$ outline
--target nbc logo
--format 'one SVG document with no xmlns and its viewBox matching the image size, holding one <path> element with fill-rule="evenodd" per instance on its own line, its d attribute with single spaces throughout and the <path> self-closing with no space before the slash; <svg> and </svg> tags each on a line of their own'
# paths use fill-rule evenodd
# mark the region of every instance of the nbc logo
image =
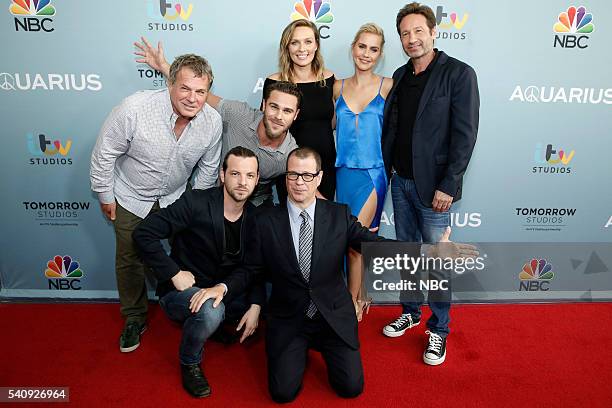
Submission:
<svg viewBox="0 0 612 408">
<path fill-rule="evenodd" d="M 591 34 L 594 30 L 593 17 L 591 13 L 587 13 L 584 6 L 577 7 L 570 6 L 567 10 L 559 14 L 558 21 L 554 24 L 553 29 L 555 34 L 553 47 L 569 48 L 573 48 L 577 47 L 583 49 L 588 47 L 587 41 L 589 37 L 585 34 Z"/>
<path fill-rule="evenodd" d="M 36 32 L 41 31 L 50 32 L 54 31 L 54 27 L 51 25 L 53 21 L 49 16 L 54 16 L 56 12 L 55 7 L 51 4 L 51 0 L 12 0 L 12 3 L 9 8 L 10 13 L 15 16 L 14 21 L 16 31 L 21 31 Z"/>
<path fill-rule="evenodd" d="M 554 277 L 553 267 L 552 264 L 548 263 L 546 259 L 538 259 L 534 258 L 524 264 L 519 276 L 520 281 L 519 291 L 548 291 L 550 282 Z"/>
<path fill-rule="evenodd" d="M 573 158 L 576 150 L 569 151 L 561 147 L 553 148 L 553 144 L 547 144 L 545 150 L 540 142 L 536 146 L 534 158 L 535 163 L 541 165 L 532 167 L 532 173 L 564 174 L 571 174 L 572 169 L 569 165 Z M 559 164 L 562 166 L 557 166 Z"/>
<path fill-rule="evenodd" d="M 444 6 L 436 6 L 436 23 L 439 30 L 450 30 L 454 29 L 457 31 L 461 31 L 469 18 L 469 13 L 464 13 L 460 19 L 459 17 L 459 13 L 453 12 L 448 13 L 444 11 Z M 466 39 L 466 33 L 452 32 L 446 32 L 438 31 L 436 39 L 458 39 L 462 40 Z"/>
<path fill-rule="evenodd" d="M 80 280 L 84 275 L 83 271 L 81 270 L 78 262 L 73 261 L 71 257 L 67 255 L 63 256 L 56 255 L 55 257 L 47 262 L 47 267 L 45 271 L 45 275 L 48 279 L 48 285 L 49 289 L 62 290 L 81 290 Z"/>
<path fill-rule="evenodd" d="M 147 28 L 151 31 L 193 31 L 193 24 L 184 23 L 190 19 L 193 9 L 193 4 L 189 3 L 186 8 L 182 3 L 172 3 L 165 0 L 148 0 L 147 5 L 147 13 L 148 17 L 154 20 L 161 20 L 166 22 L 164 23 L 156 23 L 150 22 Z"/>
<path fill-rule="evenodd" d="M 327 24 L 334 22 L 334 16 L 331 11 L 331 6 L 329 2 L 320 0 L 302 0 L 294 4 L 294 10 L 290 16 L 291 20 L 293 21 L 301 19 L 306 19 L 318 24 L 319 32 L 321 38 L 326 39 L 330 37 L 329 35 L 324 35 L 322 30 L 329 30 L 330 28 Z"/>
</svg>

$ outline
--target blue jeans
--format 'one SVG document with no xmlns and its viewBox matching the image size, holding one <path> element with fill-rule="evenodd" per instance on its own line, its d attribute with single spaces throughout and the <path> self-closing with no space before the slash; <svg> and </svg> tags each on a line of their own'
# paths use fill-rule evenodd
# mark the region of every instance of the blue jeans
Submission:
<svg viewBox="0 0 612 408">
<path fill-rule="evenodd" d="M 190 299 L 201 288 L 192 287 L 182 291 L 174 290 L 163 296 L 159 301 L 162 308 L 168 317 L 172 320 L 183 324 L 183 329 L 181 342 L 179 352 L 180 363 L 185 365 L 198 364 L 201 362 L 204 343 L 218 327 L 224 319 L 225 309 L 223 302 L 219 304 L 216 308 L 213 308 L 214 299 L 208 299 L 201 307 L 197 313 L 192 313 L 189 308 Z"/>
<path fill-rule="evenodd" d="M 397 240 L 409 242 L 424 242 L 429 243 L 438 242 L 445 230 L 450 224 L 450 210 L 445 212 L 435 212 L 432 208 L 424 206 L 417 193 L 416 186 L 413 180 L 406 179 L 394 174 L 391 181 L 391 191 L 394 209 L 394 217 Z M 432 315 L 428 321 L 427 326 L 429 330 L 443 337 L 447 336 L 449 332 L 448 324 L 450 320 L 449 316 L 450 302 L 430 302 L 429 306 L 432 311 Z M 420 318 L 421 314 L 421 307 L 424 301 L 423 293 L 416 291 L 417 301 L 406 301 L 406 296 L 401 293 L 400 298 L 402 306 L 402 313 L 410 313 L 413 317 Z M 413 300 L 415 294 L 411 294 Z"/>
</svg>

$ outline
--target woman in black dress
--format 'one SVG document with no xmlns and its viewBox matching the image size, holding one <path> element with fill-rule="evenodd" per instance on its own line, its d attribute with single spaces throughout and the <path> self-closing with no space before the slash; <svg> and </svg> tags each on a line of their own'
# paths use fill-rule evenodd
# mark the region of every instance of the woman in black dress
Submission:
<svg viewBox="0 0 612 408">
<path fill-rule="evenodd" d="M 334 112 L 333 94 L 334 74 L 325 68 L 320 50 L 320 37 L 317 27 L 310 21 L 302 19 L 291 22 L 284 30 L 282 34 L 279 49 L 279 72 L 272 74 L 265 80 L 264 89 L 272 83 L 278 81 L 289 81 L 297 84 L 302 93 L 302 101 L 300 111 L 290 130 L 298 145 L 313 148 L 321 155 L 322 161 L 323 179 L 318 191 L 326 198 L 334 200 L 336 181 L 335 170 L 336 150 L 333 136 L 332 123 Z M 282 183 L 278 183 L 276 187 L 281 187 Z"/>
</svg>

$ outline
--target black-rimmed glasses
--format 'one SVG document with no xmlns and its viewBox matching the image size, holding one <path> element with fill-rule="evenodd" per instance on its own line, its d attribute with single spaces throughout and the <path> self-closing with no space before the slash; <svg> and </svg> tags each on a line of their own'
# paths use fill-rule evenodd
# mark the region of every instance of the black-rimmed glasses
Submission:
<svg viewBox="0 0 612 408">
<path fill-rule="evenodd" d="M 286 172 L 285 174 L 288 180 L 293 181 L 297 181 L 300 176 L 304 182 L 309 182 L 313 181 L 315 177 L 319 175 L 320 171 L 315 172 L 317 173 L 308 173 Z"/>
</svg>

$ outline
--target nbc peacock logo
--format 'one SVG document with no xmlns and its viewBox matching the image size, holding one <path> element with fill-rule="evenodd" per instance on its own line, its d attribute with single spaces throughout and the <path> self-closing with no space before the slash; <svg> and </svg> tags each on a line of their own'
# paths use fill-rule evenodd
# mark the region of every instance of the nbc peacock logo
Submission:
<svg viewBox="0 0 612 408">
<path fill-rule="evenodd" d="M 300 19 L 307 19 L 313 22 L 318 23 L 325 24 L 333 22 L 334 17 L 331 11 L 331 6 L 329 2 L 324 2 L 321 0 L 303 0 L 295 3 L 294 7 L 295 11 L 290 16 L 293 21 Z"/>
<path fill-rule="evenodd" d="M 56 11 L 54 6 L 50 4 L 50 0 L 12 0 L 12 3 L 9 9 L 12 14 L 21 16 L 26 15 L 47 16 L 51 16 L 55 15 Z"/>
<path fill-rule="evenodd" d="M 40 32 L 38 31 L 51 32 L 55 30 L 52 25 L 53 21 L 50 17 L 56 15 L 56 8 L 51 4 L 51 0 L 12 0 L 9 10 L 12 15 L 15 16 L 14 20 L 15 30 L 17 31 Z"/>
<path fill-rule="evenodd" d="M 80 280 L 84 275 L 84 274 L 78 262 L 72 259 L 72 257 L 68 255 L 63 256 L 57 255 L 47 262 L 47 267 L 45 271 L 45 275 L 48 279 L 49 289 L 62 290 L 80 290 Z"/>
<path fill-rule="evenodd" d="M 561 12 L 558 16 L 558 20 L 553 26 L 553 30 L 555 35 L 553 47 L 569 48 L 573 48 L 577 47 L 583 49 L 588 47 L 587 42 L 589 38 L 587 34 L 591 34 L 594 30 L 593 17 L 592 13 L 587 13 L 585 6 L 576 7 L 571 5 L 566 11 Z"/>
<path fill-rule="evenodd" d="M 327 31 L 331 28 L 327 24 L 334 22 L 334 16 L 331 10 L 331 5 L 328 1 L 316 0 L 304 0 L 294 3 L 294 10 L 291 14 L 290 17 L 292 21 L 302 19 L 306 19 L 318 25 L 320 37 L 325 40 L 331 36 L 328 34 L 324 34 L 323 30 Z"/>
<path fill-rule="evenodd" d="M 519 291 L 548 291 L 550 281 L 555 277 L 552 264 L 543 258 L 541 259 L 533 258 L 524 264 L 519 276 L 520 282 Z"/>
</svg>

